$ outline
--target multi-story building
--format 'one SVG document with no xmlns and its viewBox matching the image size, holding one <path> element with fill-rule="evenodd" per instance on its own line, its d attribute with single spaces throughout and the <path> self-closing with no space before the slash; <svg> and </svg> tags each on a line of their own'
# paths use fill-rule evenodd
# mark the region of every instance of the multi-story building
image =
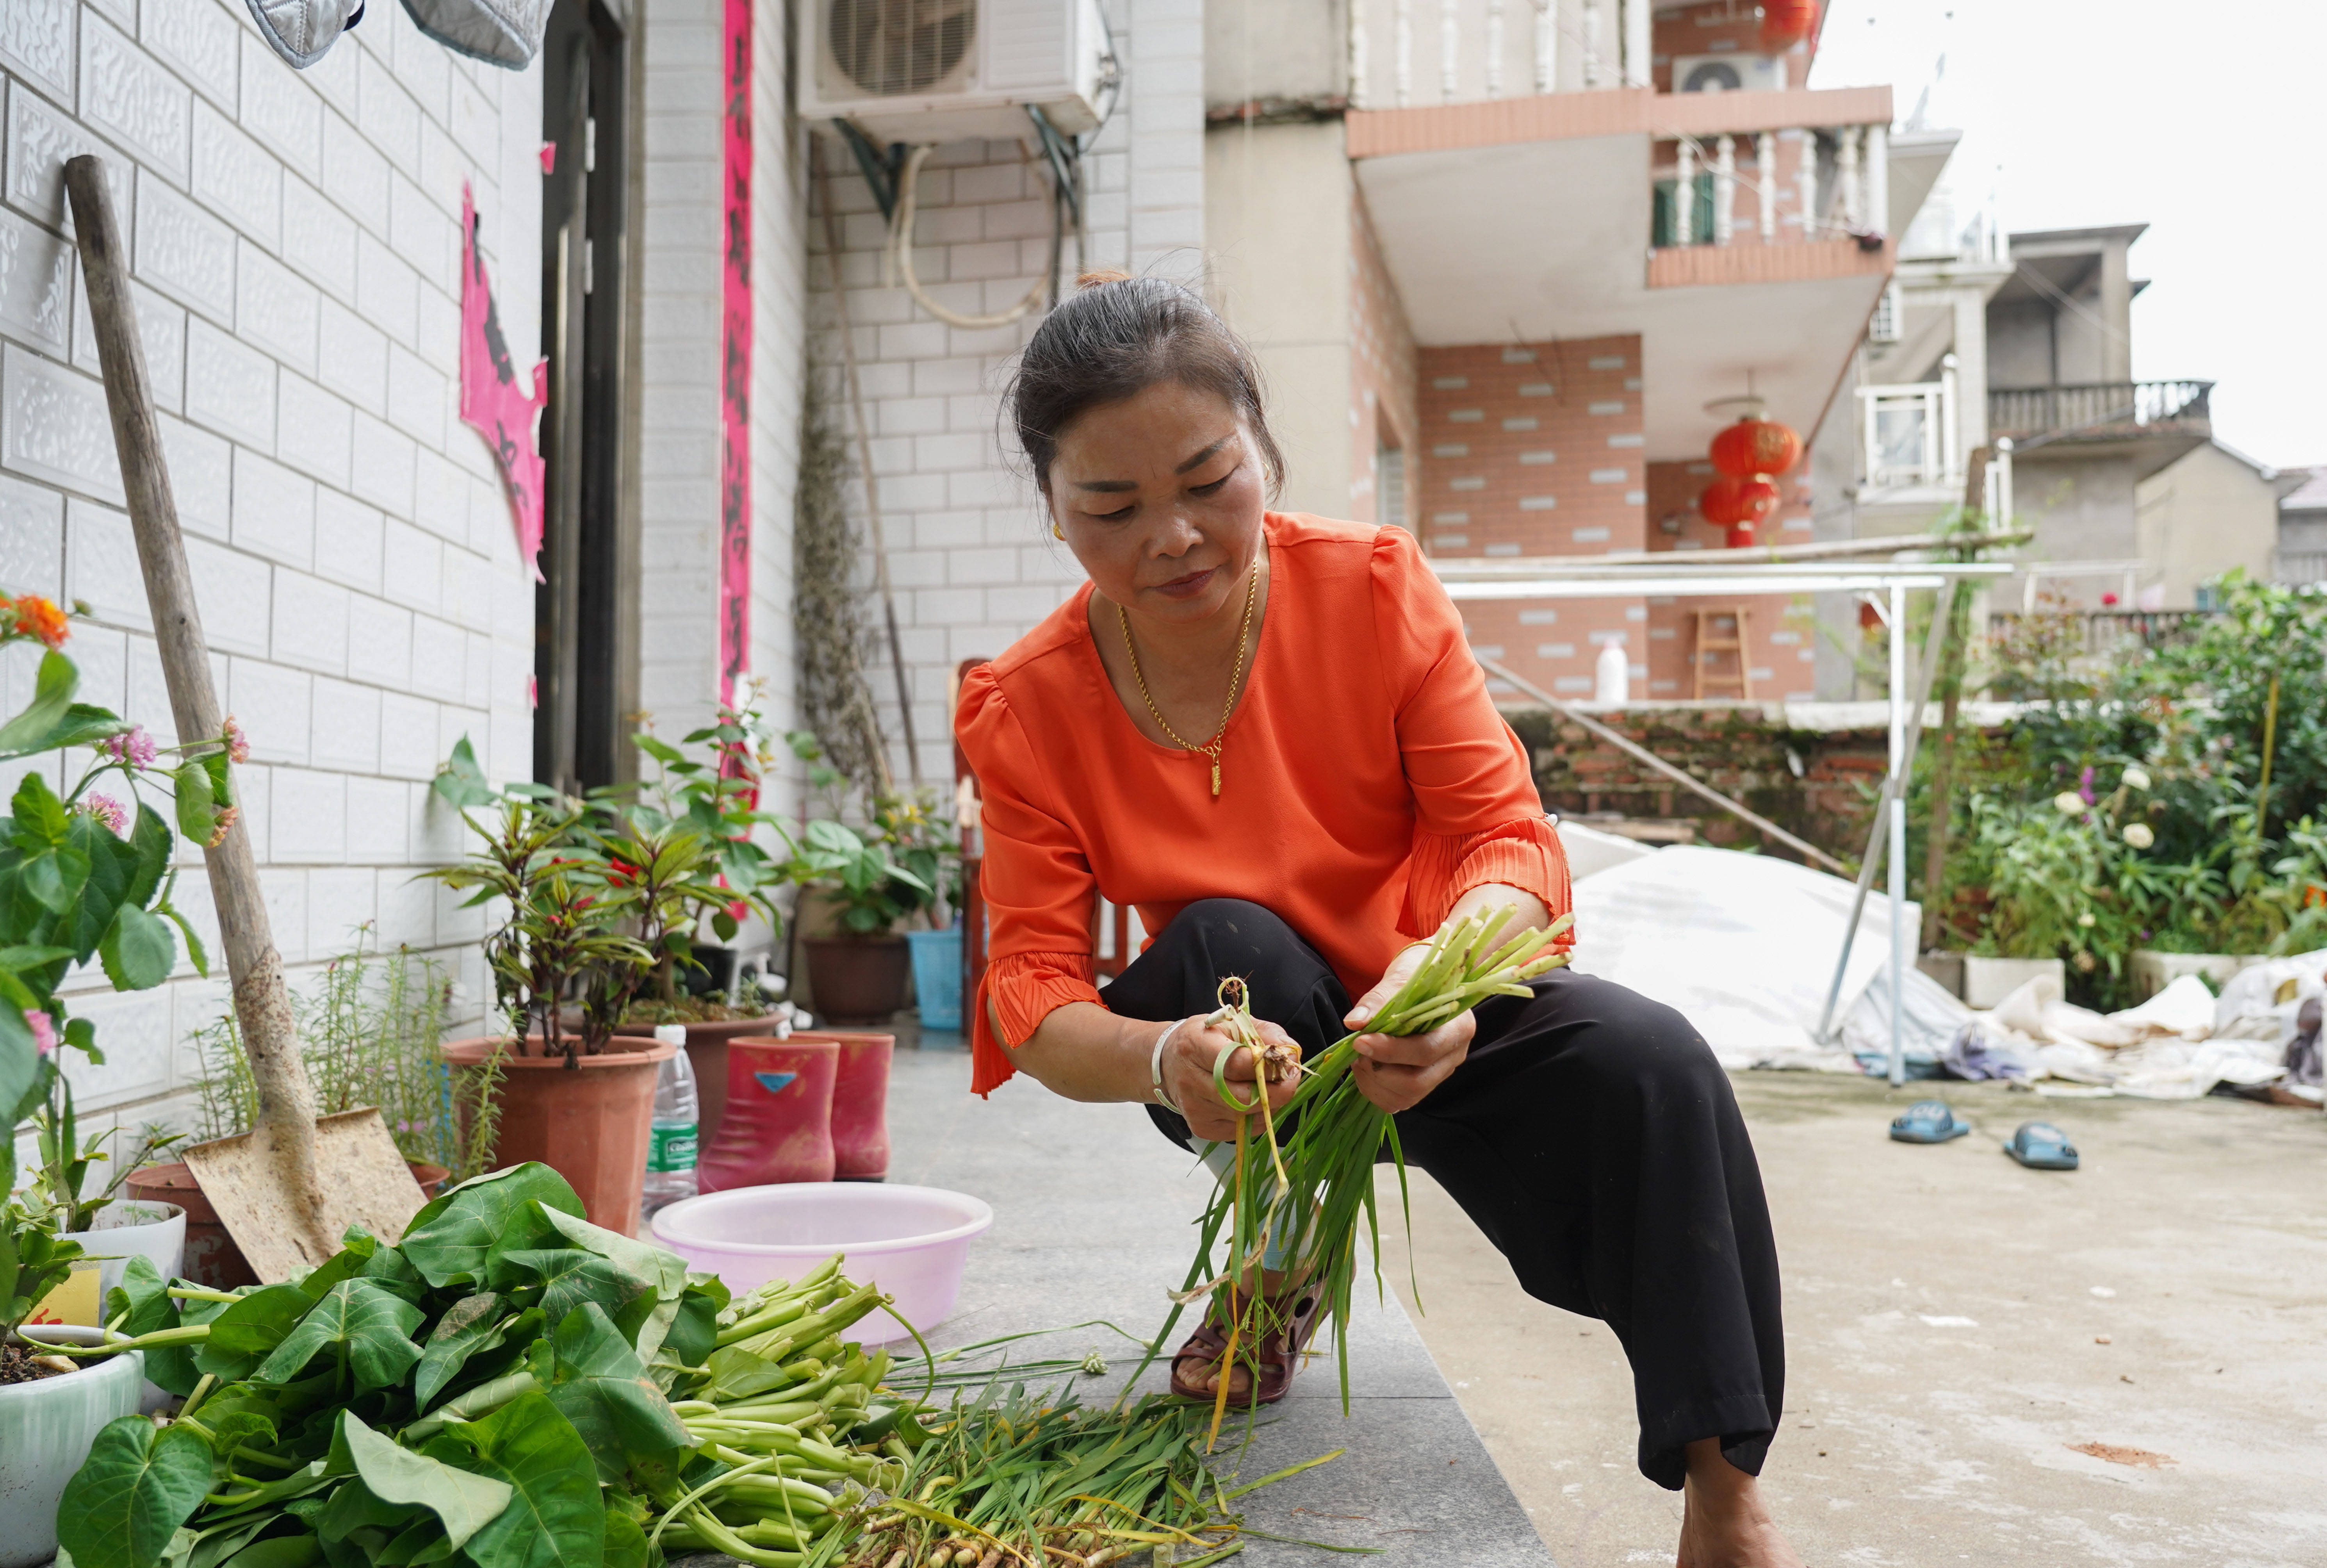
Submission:
<svg viewBox="0 0 2327 1568">
<path fill-rule="evenodd" d="M 2301 483 L 2212 439 L 2209 382 L 2134 380 L 2131 303 L 2147 284 L 2133 275 L 2128 252 L 2145 225 L 2003 234 L 1989 212 L 1958 213 L 1942 183 L 1903 232 L 1898 275 L 1874 317 L 1848 376 L 1846 417 L 1830 415 L 1815 454 L 1820 537 L 1920 534 L 1970 503 L 2034 536 L 2014 553 L 2019 571 L 1989 592 L 1994 609 L 2010 612 L 2043 602 L 2094 611 L 2203 608 L 2210 580 L 2234 567 L 2267 576 L 2279 542 L 2278 499 Z M 1822 694 L 1848 695 L 1854 673 L 1847 658 L 1833 658 L 1821 669 Z M 1850 607 L 1827 606 L 1830 646 L 1846 641 Z M 1966 495 L 1975 453 L 1988 460 L 1978 495 Z"/>
<path fill-rule="evenodd" d="M 1260 347 L 1294 425 L 1294 504 L 1413 527 L 1435 558 L 1556 557 L 1703 548 L 1723 536 L 1694 512 L 1709 440 L 1747 395 L 1805 435 L 1817 428 L 1892 269 L 1893 212 L 1920 198 L 1889 147 L 1889 90 L 1807 89 L 1815 39 L 1762 52 L 1759 13 L 1715 5 L 1556 4 L 1511 13 L 1490 0 L 1444 5 L 1424 25 L 1401 0 L 1356 0 L 1344 34 L 1324 33 L 1294 4 L 1223 15 L 1208 28 L 1206 232 L 1221 305 Z M 1588 697 L 1602 646 L 1625 647 L 1634 696 L 1685 700 L 1696 695 L 1698 629 L 1743 611 L 1744 649 L 1707 673 L 1746 677 L 1755 697 L 1808 695 L 1812 650 L 1802 610 L 1790 602 L 1645 597 L 1554 602 L 1465 602 L 1474 645 L 1555 693 Z M 1809 494 L 1805 469 L 1790 476 L 1765 537 L 1807 537 Z"/>
</svg>

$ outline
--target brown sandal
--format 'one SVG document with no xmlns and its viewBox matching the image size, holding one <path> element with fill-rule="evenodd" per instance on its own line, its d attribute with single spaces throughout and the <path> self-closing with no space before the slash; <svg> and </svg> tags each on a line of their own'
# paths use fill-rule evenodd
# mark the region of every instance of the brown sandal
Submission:
<svg viewBox="0 0 2327 1568">
<path fill-rule="evenodd" d="M 1239 1365 L 1257 1364 L 1259 1375 L 1250 1392 L 1257 1397 L 1238 1401 L 1231 1394 L 1231 1402 L 1238 1409 L 1277 1403 L 1287 1395 L 1300 1357 L 1314 1333 L 1321 1315 L 1322 1290 L 1304 1285 L 1293 1302 L 1289 1323 L 1263 1335 L 1257 1347 L 1239 1342 L 1237 1359 Z M 1233 1367 L 1220 1373 L 1228 1349 L 1225 1331 L 1208 1318 L 1192 1335 L 1173 1358 L 1171 1388 L 1175 1395 L 1210 1403 L 1217 1398 L 1216 1391 L 1203 1388 L 1201 1379 L 1214 1375 L 1233 1376 Z M 1271 1306 L 1281 1312 L 1285 1298 L 1278 1298 Z"/>
</svg>

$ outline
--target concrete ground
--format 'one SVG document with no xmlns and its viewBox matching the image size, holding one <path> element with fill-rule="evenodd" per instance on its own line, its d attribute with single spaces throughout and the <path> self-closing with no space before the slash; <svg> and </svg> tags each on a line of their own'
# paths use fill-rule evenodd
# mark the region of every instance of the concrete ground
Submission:
<svg viewBox="0 0 2327 1568">
<path fill-rule="evenodd" d="M 995 1226 L 973 1246 L 959 1303 L 930 1339 L 941 1349 L 1019 1331 L 1107 1319 L 1144 1339 L 1159 1327 L 1192 1255 L 1194 1219 L 1213 1186 L 1209 1174 L 1156 1133 L 1139 1106 L 1072 1104 L 1021 1078 L 982 1103 L 967 1094 L 967 1061 L 959 1051 L 899 1050 L 891 1087 L 892 1181 L 942 1186 L 984 1197 L 995 1209 Z M 1216 1468 L 1251 1479 L 1340 1449 L 1340 1459 L 1248 1496 L 1238 1504 L 1254 1530 L 1379 1553 L 1370 1563 L 1472 1568 L 1551 1568 L 1545 1548 L 1397 1302 L 1360 1302 L 1350 1338 L 1352 1414 L 1343 1418 L 1332 1362 L 1314 1363 L 1250 1433 L 1235 1420 L 1223 1433 Z M 1109 1401 L 1139 1359 L 1136 1349 L 1102 1330 L 1083 1329 L 1021 1344 L 1018 1357 L 1079 1357 L 1096 1349 L 1114 1362 L 1110 1376 L 1073 1379 L 1086 1405 Z M 1238 1566 L 1294 1568 L 1336 1561 L 1304 1546 L 1254 1538 Z M 1142 1391 L 1165 1387 L 1169 1370 L 1160 1364 L 1146 1374 Z"/>
<path fill-rule="evenodd" d="M 1774 1514 L 1811 1565 L 1977 1563 L 1985 1568 L 2182 1563 L 2221 1568 L 2327 1563 L 2327 1116 L 2234 1101 L 2059 1100 L 1970 1084 L 1888 1086 L 1827 1075 L 1748 1073 L 1734 1077 L 1770 1193 L 1784 1270 L 1790 1369 L 1784 1431 L 1764 1475 Z M 1416 1182 L 1412 1260 L 1423 1296 L 1420 1334 L 1562 1568 L 1672 1562 L 1681 1504 L 1637 1473 L 1630 1376 L 1610 1332 L 1519 1293 L 1498 1254 L 1426 1178 Z M 2083 1169 L 2070 1175 L 2023 1171 L 2000 1153 L 2001 1140 L 2025 1119 L 2053 1120 L 2082 1151 Z M 1949 1099 L 1977 1130 L 1945 1146 L 1897 1145 L 1884 1136 L 1891 1115 L 1932 1092 Z M 1401 1296 L 1410 1296 L 1402 1235 L 1384 1260 Z"/>
</svg>

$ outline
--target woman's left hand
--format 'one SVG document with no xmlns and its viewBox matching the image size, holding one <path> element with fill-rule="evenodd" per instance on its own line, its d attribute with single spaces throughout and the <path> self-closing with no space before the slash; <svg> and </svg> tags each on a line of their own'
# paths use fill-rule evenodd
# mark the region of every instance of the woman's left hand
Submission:
<svg viewBox="0 0 2327 1568">
<path fill-rule="evenodd" d="M 1364 1033 L 1353 1043 L 1358 1058 L 1352 1075 L 1360 1094 L 1384 1111 L 1396 1114 L 1418 1104 L 1464 1060 L 1475 1030 L 1474 1016 L 1467 1011 L 1426 1032 L 1406 1036 Z M 1427 945 L 1415 944 L 1402 950 L 1392 961 L 1380 980 L 1345 1014 L 1344 1027 L 1358 1029 L 1399 991 L 1427 954 Z"/>
</svg>

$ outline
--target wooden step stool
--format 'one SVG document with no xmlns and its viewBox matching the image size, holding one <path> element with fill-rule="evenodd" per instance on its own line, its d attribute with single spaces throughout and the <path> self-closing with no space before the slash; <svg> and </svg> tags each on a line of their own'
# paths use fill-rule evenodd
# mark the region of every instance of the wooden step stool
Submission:
<svg viewBox="0 0 2327 1568">
<path fill-rule="evenodd" d="M 1691 657 L 1696 700 L 1732 695 L 1742 702 L 1752 700 L 1751 674 L 1748 660 L 1750 610 L 1743 605 L 1728 609 L 1701 608 L 1695 610 L 1695 643 Z M 1715 674 L 1707 668 L 1715 656 L 1725 654 L 1735 659 L 1734 672 Z M 1724 638 L 1717 634 L 1720 622 L 1729 621 L 1732 634 Z"/>
</svg>

